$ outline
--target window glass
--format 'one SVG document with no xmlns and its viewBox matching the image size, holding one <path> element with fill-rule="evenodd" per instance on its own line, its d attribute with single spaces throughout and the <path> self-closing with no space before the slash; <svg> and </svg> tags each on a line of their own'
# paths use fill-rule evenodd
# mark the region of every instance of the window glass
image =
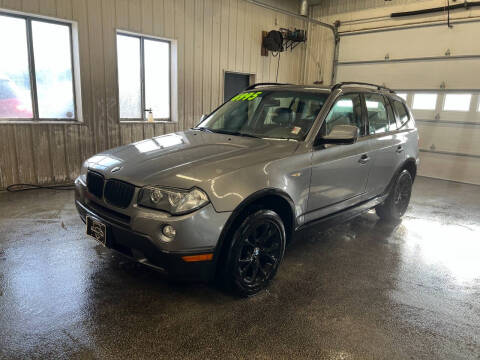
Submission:
<svg viewBox="0 0 480 360">
<path fill-rule="evenodd" d="M 208 129 L 215 132 L 257 136 L 267 138 L 276 138 L 302 140 L 308 133 L 324 103 L 329 95 L 287 91 L 257 91 L 253 90 L 238 95 L 234 97 L 201 123 L 199 127 Z"/>
<path fill-rule="evenodd" d="M 435 110 L 436 106 L 437 94 L 425 93 L 418 93 L 414 95 L 413 104 L 412 108 L 415 110 Z"/>
<path fill-rule="evenodd" d="M 446 94 L 445 96 L 445 100 L 443 110 L 448 111 L 461 111 L 465 112 L 470 110 L 470 104 L 472 95 L 470 94 Z"/>
<path fill-rule="evenodd" d="M 406 101 L 407 99 L 407 93 L 397 93 L 395 94 Z"/>
<path fill-rule="evenodd" d="M 394 114 L 391 103 L 388 99 L 384 97 L 384 99 L 386 106 L 389 123 L 389 131 L 394 131 L 398 129 L 398 128 L 395 115 Z"/>
<path fill-rule="evenodd" d="M 48 120 L 55 119 L 72 120 L 78 118 L 76 113 L 73 68 L 73 58 L 71 24 L 66 22 L 45 20 L 19 13 L 14 15 L 0 14 L 0 47 L 3 51 L 0 55 L 0 118 L 7 119 L 25 118 L 35 120 Z"/>
<path fill-rule="evenodd" d="M 409 120 L 409 117 L 408 112 L 404 104 L 399 101 L 395 100 L 393 100 L 393 104 L 397 117 L 398 128 L 399 128 Z"/>
<path fill-rule="evenodd" d="M 24 19 L 0 15 L 0 48 L 3 52 L 0 56 L 0 118 L 33 118 L 31 98 L 31 91 L 29 74 L 28 51 L 26 29 L 26 22 Z"/>
<path fill-rule="evenodd" d="M 383 96 L 378 94 L 365 93 L 365 99 L 367 111 L 369 131 L 369 134 L 375 134 L 387 132 L 389 131 L 389 121 L 387 113 L 386 107 Z"/>
<path fill-rule="evenodd" d="M 118 76 L 119 98 L 120 118 L 129 119 L 142 119 L 141 98 L 141 86 L 140 63 L 140 38 L 123 35 L 117 35 Z"/>
<path fill-rule="evenodd" d="M 62 119 L 66 118 L 71 119 L 75 117 L 74 110 L 74 100 L 72 76 L 72 69 L 70 39 L 70 26 L 37 21 L 32 21 L 32 29 L 36 82 L 39 116 L 41 118 L 55 118 Z"/>
<path fill-rule="evenodd" d="M 169 42 L 160 41 L 145 39 L 144 44 L 145 70 L 145 107 L 152 110 L 154 118 L 167 119 L 170 117 L 170 55 Z"/>
<path fill-rule="evenodd" d="M 338 125 L 350 125 L 357 126 L 360 130 L 360 134 L 364 136 L 364 128 L 362 118 L 362 108 L 360 96 L 356 94 L 343 95 L 339 100 L 338 100 L 330 111 L 325 120 L 322 133 L 324 135 L 329 135 L 333 128 Z"/>
</svg>

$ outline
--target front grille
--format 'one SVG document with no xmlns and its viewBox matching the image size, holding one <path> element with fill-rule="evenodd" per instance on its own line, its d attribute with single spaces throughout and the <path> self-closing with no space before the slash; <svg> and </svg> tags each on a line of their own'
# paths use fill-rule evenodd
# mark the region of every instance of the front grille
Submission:
<svg viewBox="0 0 480 360">
<path fill-rule="evenodd" d="M 108 180 L 105 186 L 104 194 L 105 200 L 109 203 L 113 205 L 121 208 L 125 208 L 129 206 L 133 197 L 135 189 L 133 185 L 117 180 Z"/>
<path fill-rule="evenodd" d="M 103 176 L 97 173 L 90 171 L 87 174 L 87 187 L 89 192 L 99 198 L 102 198 L 103 192 L 104 180 Z"/>
</svg>

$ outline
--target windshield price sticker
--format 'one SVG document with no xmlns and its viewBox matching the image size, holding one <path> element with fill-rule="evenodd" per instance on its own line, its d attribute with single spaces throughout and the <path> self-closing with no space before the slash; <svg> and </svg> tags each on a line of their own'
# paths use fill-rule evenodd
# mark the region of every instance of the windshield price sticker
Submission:
<svg viewBox="0 0 480 360">
<path fill-rule="evenodd" d="M 247 93 L 242 93 L 238 95 L 231 99 L 231 101 L 245 101 L 245 100 L 249 101 L 253 100 L 259 96 L 263 92 L 249 92 Z"/>
<path fill-rule="evenodd" d="M 294 127 L 291 131 L 292 134 L 298 135 L 301 130 L 301 127 Z"/>
</svg>

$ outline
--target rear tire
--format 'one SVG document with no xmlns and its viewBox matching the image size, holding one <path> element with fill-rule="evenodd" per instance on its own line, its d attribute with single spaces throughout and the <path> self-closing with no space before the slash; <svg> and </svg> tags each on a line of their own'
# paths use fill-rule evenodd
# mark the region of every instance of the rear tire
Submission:
<svg viewBox="0 0 480 360">
<path fill-rule="evenodd" d="M 385 202 L 376 207 L 376 214 L 382 219 L 390 221 L 399 220 L 405 213 L 408 207 L 411 195 L 413 181 L 410 172 L 405 169 L 398 175 L 392 188 Z"/>
<path fill-rule="evenodd" d="M 274 277 L 283 258 L 286 242 L 286 235 L 284 225 L 279 215 L 271 210 L 262 209 L 255 212 L 244 219 L 233 234 L 233 238 L 229 249 L 226 264 L 225 282 L 228 288 L 238 295 L 245 297 L 253 295 L 266 288 Z"/>
</svg>

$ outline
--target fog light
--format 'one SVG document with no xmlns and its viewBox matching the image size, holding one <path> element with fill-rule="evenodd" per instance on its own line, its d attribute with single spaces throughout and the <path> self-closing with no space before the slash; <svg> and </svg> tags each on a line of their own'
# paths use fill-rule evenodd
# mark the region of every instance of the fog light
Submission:
<svg viewBox="0 0 480 360">
<path fill-rule="evenodd" d="M 167 237 L 171 239 L 173 239 L 175 237 L 176 233 L 176 231 L 174 227 L 170 225 L 167 225 L 163 227 L 163 234 Z"/>
</svg>

